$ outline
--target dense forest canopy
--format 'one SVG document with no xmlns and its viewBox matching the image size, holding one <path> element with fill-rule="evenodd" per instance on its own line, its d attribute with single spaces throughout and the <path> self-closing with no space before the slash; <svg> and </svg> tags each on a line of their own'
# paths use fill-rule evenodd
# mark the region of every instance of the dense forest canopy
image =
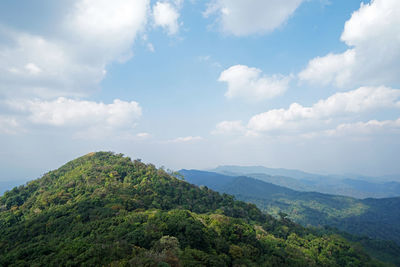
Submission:
<svg viewBox="0 0 400 267">
<path fill-rule="evenodd" d="M 311 192 L 300 192 L 252 178 L 243 176 L 228 176 L 217 173 L 194 170 L 181 170 L 180 173 L 190 182 L 197 185 L 205 185 L 217 191 L 234 195 L 239 199 L 248 202 L 254 203 L 262 210 L 276 215 L 280 212 L 288 213 L 289 218 L 300 224 L 318 226 L 329 225 L 355 234 L 364 235 L 374 238 L 390 240 L 394 241 L 400 244 L 400 197 L 394 198 L 374 199 L 370 198 L 361 200 L 349 197 Z"/>
<path fill-rule="evenodd" d="M 261 210 L 277 217 L 282 213 L 286 213 L 288 218 L 304 226 L 312 226 L 322 228 L 328 226 L 330 232 L 334 227 L 359 237 L 352 236 L 350 240 L 363 240 L 364 247 L 381 258 L 391 258 L 393 262 L 400 265 L 400 198 L 372 199 L 371 198 L 362 200 L 349 197 L 311 192 L 301 192 L 245 176 L 229 176 L 218 173 L 195 170 L 181 170 L 180 172 L 188 182 L 201 186 L 206 186 L 219 192 L 235 195 L 240 200 L 256 204 Z M 389 252 L 390 255 L 382 257 L 382 253 Z"/>
<path fill-rule="evenodd" d="M 340 266 L 386 266 L 370 257 L 361 247 L 334 233 L 318 233 L 294 223 L 283 214 L 277 219 L 263 213 L 253 204 L 237 201 L 230 195 L 217 193 L 207 188 L 194 186 L 150 164 L 109 152 L 99 152 L 86 155 L 70 162 L 38 179 L 13 189 L 0 198 L 0 266 L 75 266 L 79 265 L 138 266 Z"/>
</svg>

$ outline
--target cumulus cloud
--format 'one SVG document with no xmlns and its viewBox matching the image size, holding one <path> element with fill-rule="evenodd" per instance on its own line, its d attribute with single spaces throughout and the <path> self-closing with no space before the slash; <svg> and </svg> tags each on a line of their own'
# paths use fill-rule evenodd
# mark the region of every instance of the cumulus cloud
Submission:
<svg viewBox="0 0 400 267">
<path fill-rule="evenodd" d="M 262 74 L 261 69 L 253 68 L 243 65 L 235 65 L 223 71 L 220 75 L 218 81 L 228 83 L 228 90 L 224 95 L 229 98 L 243 97 L 252 100 L 261 100 L 275 97 L 283 93 L 287 90 L 291 78 L 286 76 L 278 75 L 267 76 Z"/>
<path fill-rule="evenodd" d="M 91 52 L 89 56 L 91 60 L 96 60 L 98 57 L 106 63 L 110 60 L 123 59 L 130 56 L 130 48 L 138 32 L 142 30 L 147 20 L 147 13 L 149 4 L 149 0 L 118 0 L 114 1 L 102 0 L 81 0 L 76 3 L 75 8 L 67 17 L 64 24 L 67 32 L 74 37 L 79 39 L 80 46 L 85 45 L 85 50 L 101 52 L 94 57 Z"/>
<path fill-rule="evenodd" d="M 246 131 L 246 127 L 243 125 L 242 121 L 238 120 L 239 121 L 223 121 L 219 123 L 216 126 L 216 128 L 213 132 L 212 130 L 212 134 L 241 134 Z"/>
<path fill-rule="evenodd" d="M 131 47 L 137 34 L 142 30 L 146 22 L 149 0 L 119 0 L 115 1 L 97 0 L 78 0 L 69 13 L 59 22 L 53 22 L 58 34 L 51 36 L 47 35 L 33 34 L 2 27 L 0 33 L 3 37 L 0 43 L 0 94 L 17 94 L 32 95 L 41 97 L 68 96 L 78 96 L 87 95 L 91 90 L 95 89 L 106 74 L 106 65 L 114 61 L 125 61 L 131 56 Z"/>
<path fill-rule="evenodd" d="M 341 87 L 348 83 L 349 80 L 353 73 L 352 74 L 351 66 L 353 66 L 356 60 L 356 55 L 354 49 L 350 49 L 345 52 L 341 54 L 329 54 L 323 57 L 318 57 L 311 60 L 308 64 L 307 68 L 299 73 L 300 80 L 305 80 L 310 82 L 314 84 L 327 85 L 332 83 L 337 86 Z"/>
<path fill-rule="evenodd" d="M 238 128 L 247 135 L 251 134 L 260 134 L 265 133 L 269 134 L 278 133 L 285 133 L 311 131 L 322 128 L 330 127 L 333 120 L 347 119 L 371 111 L 390 108 L 400 108 L 400 90 L 382 86 L 380 87 L 361 87 L 355 90 L 347 92 L 337 93 L 325 99 L 319 101 L 310 107 L 306 107 L 296 103 L 291 104 L 288 109 L 274 109 L 252 116 L 244 130 L 240 122 L 222 122 L 217 125 L 215 132 L 220 133 L 238 132 Z"/>
<path fill-rule="evenodd" d="M 307 121 L 315 122 L 317 120 L 330 119 L 334 117 L 346 116 L 380 108 L 397 107 L 399 104 L 398 99 L 400 96 L 400 90 L 383 87 L 362 87 L 352 91 L 341 93 L 337 93 L 323 100 L 319 101 L 310 107 L 305 107 L 297 103 L 292 103 L 288 109 L 275 109 L 253 116 L 248 123 L 248 129 L 258 132 L 265 132 L 273 130 L 286 129 L 295 129 L 302 126 L 302 122 L 308 123 Z"/>
<path fill-rule="evenodd" d="M 361 135 L 384 134 L 390 134 L 394 133 L 399 134 L 400 132 L 400 117 L 396 120 L 383 120 L 385 121 L 372 120 L 365 122 L 346 123 L 338 125 L 335 129 L 325 131 L 325 134 L 331 136 L 338 136 Z"/>
<path fill-rule="evenodd" d="M 15 115 L 10 115 L 9 118 L 18 118 L 14 123 L 24 124 L 28 126 L 33 125 L 54 127 L 84 131 L 91 128 L 96 129 L 101 132 L 103 130 L 131 130 L 136 124 L 141 115 L 141 107 L 136 101 L 127 102 L 116 99 L 110 104 L 105 104 L 101 102 L 97 102 L 71 99 L 61 97 L 55 100 L 49 101 L 37 99 L 33 100 L 16 100 L 12 101 L 8 100 L 5 105 Z"/>
<path fill-rule="evenodd" d="M 365 85 L 376 86 L 384 84 L 389 85 L 399 84 L 400 80 L 400 26 L 400 1 L 394 0 L 373 0 L 368 4 L 361 3 L 359 10 L 355 11 L 350 18 L 345 24 L 344 30 L 341 36 L 341 40 L 349 46 L 349 49 L 342 53 L 336 54 L 331 53 L 325 56 L 312 59 L 304 70 L 299 73 L 299 79 L 305 81 L 319 85 L 324 85 L 333 84 L 339 87 Z"/>
<path fill-rule="evenodd" d="M 82 88 L 91 88 L 101 80 L 104 74 L 104 66 L 98 65 L 91 65 L 74 58 L 77 55 L 63 43 L 30 34 L 6 30 L 0 31 L 10 42 L 10 46 L 0 45 L 0 91 L 4 94 L 17 94 L 32 95 L 50 97 L 56 95 L 77 95 L 82 94 Z"/>
<path fill-rule="evenodd" d="M 288 20 L 288 19 L 300 5 L 305 0 L 288 0 L 284 1 L 278 0 L 214 0 L 209 3 L 207 10 L 203 13 L 207 17 L 213 14 L 217 15 L 217 21 L 224 32 L 238 36 L 250 35 L 250 34 L 271 32 Z"/>
<path fill-rule="evenodd" d="M 153 7 L 153 17 L 155 26 L 158 26 L 163 28 L 167 30 L 168 34 L 172 35 L 177 33 L 179 29 L 179 22 L 178 24 L 179 13 L 177 9 L 171 4 L 167 2 L 157 2 Z M 180 2 L 176 4 L 180 5 Z"/>
<path fill-rule="evenodd" d="M 30 74 L 35 75 L 39 74 L 42 70 L 37 66 L 33 63 L 29 63 L 25 65 L 25 68 Z"/>
</svg>

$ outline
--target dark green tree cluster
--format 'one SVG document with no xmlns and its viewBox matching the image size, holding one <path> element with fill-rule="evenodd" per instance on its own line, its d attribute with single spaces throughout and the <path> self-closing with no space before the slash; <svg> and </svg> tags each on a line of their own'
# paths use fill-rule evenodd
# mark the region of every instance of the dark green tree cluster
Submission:
<svg viewBox="0 0 400 267">
<path fill-rule="evenodd" d="M 314 192 L 302 192 L 296 191 L 269 183 L 256 179 L 243 176 L 228 176 L 216 173 L 194 170 L 180 170 L 186 180 L 194 184 L 201 185 L 205 185 L 219 192 L 231 194 L 235 196 L 240 200 L 256 204 L 261 210 L 270 214 L 277 216 L 279 212 L 287 213 L 289 218 L 294 221 L 305 226 L 323 226 L 328 225 L 350 233 L 362 236 L 367 236 L 374 239 L 389 240 L 393 241 L 400 245 L 400 197 L 379 199 L 358 199 L 342 196 L 325 194 Z"/>
<path fill-rule="evenodd" d="M 231 196 L 217 193 L 205 187 L 199 188 L 177 178 L 150 164 L 145 164 L 138 160 L 133 161 L 127 157 L 109 152 L 99 152 L 89 154 L 68 163 L 56 170 L 46 174 L 41 178 L 7 192 L 0 200 L 0 266 L 208 266 L 386 266 L 372 258 L 358 246 L 354 246 L 338 235 L 325 233 L 319 234 L 293 223 L 282 214 L 280 220 L 262 213 L 255 205 L 237 201 Z"/>
</svg>

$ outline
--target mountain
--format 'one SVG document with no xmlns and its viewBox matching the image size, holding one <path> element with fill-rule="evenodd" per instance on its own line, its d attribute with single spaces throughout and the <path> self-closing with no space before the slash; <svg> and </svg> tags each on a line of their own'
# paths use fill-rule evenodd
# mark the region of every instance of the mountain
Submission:
<svg viewBox="0 0 400 267">
<path fill-rule="evenodd" d="M 205 187 L 200 188 L 179 179 L 175 175 L 136 160 L 109 152 L 96 152 L 76 159 L 34 181 L 6 192 L 0 199 L 0 266 L 388 266 L 371 258 L 358 243 L 350 242 L 336 234 L 324 233 L 301 227 L 282 216 L 279 220 L 262 213 L 255 205 L 235 200 L 232 196 L 215 192 Z"/>
<path fill-rule="evenodd" d="M 255 178 L 260 180 L 289 188 L 298 191 L 311 191 L 329 194 L 348 196 L 358 198 L 383 198 L 396 197 L 400 196 L 400 182 L 392 181 L 388 181 L 384 179 L 352 175 L 347 176 L 329 175 L 321 175 L 308 173 L 296 170 L 284 169 L 276 169 L 259 166 L 220 166 L 211 171 L 226 175 L 235 176 L 245 176 Z"/>
<path fill-rule="evenodd" d="M 325 194 L 314 192 L 301 192 L 248 177 L 242 176 L 235 177 L 209 172 L 194 170 L 181 170 L 180 172 L 188 182 L 201 186 L 205 186 L 223 193 L 233 194 L 239 199 L 248 202 L 256 204 L 260 209 L 276 216 L 283 212 L 292 220 L 303 225 L 322 226 L 327 225 L 356 235 L 365 236 L 376 239 L 392 240 L 400 244 L 400 198 L 374 199 L 367 199 L 361 200 L 348 197 Z"/>
<path fill-rule="evenodd" d="M 299 179 L 309 180 L 320 179 L 321 175 L 314 174 L 305 172 L 298 170 L 287 169 L 281 168 L 269 168 L 262 166 L 245 166 L 227 165 L 219 166 L 216 168 L 209 171 L 213 172 L 229 174 L 238 175 L 243 175 L 251 173 L 258 173 L 267 174 L 273 176 L 295 177 Z"/>
</svg>

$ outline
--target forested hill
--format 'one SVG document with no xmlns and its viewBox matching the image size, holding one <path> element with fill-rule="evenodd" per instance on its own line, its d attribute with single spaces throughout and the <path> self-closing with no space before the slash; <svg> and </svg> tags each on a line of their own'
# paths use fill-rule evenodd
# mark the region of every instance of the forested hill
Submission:
<svg viewBox="0 0 400 267">
<path fill-rule="evenodd" d="M 344 231 L 361 236 L 366 236 L 376 239 L 391 240 L 400 244 L 400 198 L 373 199 L 371 198 L 362 200 L 348 197 L 311 192 L 300 192 L 255 179 L 243 176 L 228 176 L 217 173 L 195 170 L 181 170 L 180 172 L 185 178 L 189 182 L 200 186 L 203 185 L 220 192 L 235 195 L 238 199 L 255 204 L 262 210 L 271 214 L 277 215 L 281 212 L 288 214 L 288 218 L 303 225 L 323 226 L 327 225 L 338 228 Z M 397 261 L 400 265 L 400 256 L 397 256 Z M 394 247 L 387 242 L 386 246 Z"/>
<path fill-rule="evenodd" d="M 205 187 L 200 188 L 183 181 L 152 165 L 109 152 L 89 153 L 36 180 L 7 192 L 0 199 L 0 266 L 206 266 L 386 266 L 367 255 L 358 245 L 351 244 L 338 235 L 319 234 L 293 223 L 284 217 L 279 220 L 264 214 L 254 205 L 234 200 L 232 196 L 219 194 Z"/>
</svg>

